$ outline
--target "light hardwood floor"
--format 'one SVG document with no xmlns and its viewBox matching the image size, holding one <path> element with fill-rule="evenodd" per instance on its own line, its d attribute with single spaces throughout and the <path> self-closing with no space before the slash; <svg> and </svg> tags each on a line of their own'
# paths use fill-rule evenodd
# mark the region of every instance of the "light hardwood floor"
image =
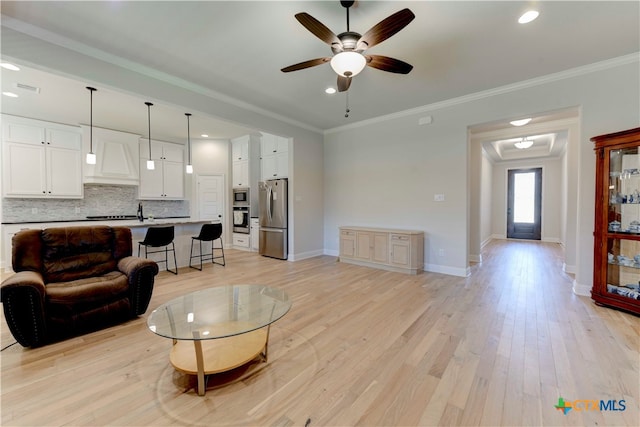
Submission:
<svg viewBox="0 0 640 427">
<path fill-rule="evenodd" d="M 336 262 L 336 257 L 324 256 L 293 263 L 265 258 L 252 253 L 227 250 L 227 267 L 207 265 L 203 272 L 181 268 L 179 276 L 164 272 L 159 275 L 147 315 L 116 327 L 33 350 L 14 345 L 1 352 L 1 425 L 143 426 L 196 425 L 308 426 L 523 425 L 639 425 L 639 371 L 640 319 L 632 315 L 594 305 L 590 299 L 572 294 L 572 279 L 562 272 L 560 246 L 546 243 L 494 241 L 485 247 L 482 264 L 473 265 L 471 277 L 463 278 L 430 273 L 411 276 Z M 167 361 L 171 341 L 152 334 L 145 325 L 150 310 L 174 297 L 203 287 L 260 282 L 284 289 L 293 300 L 292 310 L 272 327 L 268 363 L 257 363 L 211 378 L 205 397 L 194 392 L 195 378 L 176 372 Z M 568 400 L 626 400 L 626 411 L 571 411 L 566 415 L 554 408 L 560 396 Z M 3 347 L 13 342 L 3 318 L 1 343 Z"/>
</svg>

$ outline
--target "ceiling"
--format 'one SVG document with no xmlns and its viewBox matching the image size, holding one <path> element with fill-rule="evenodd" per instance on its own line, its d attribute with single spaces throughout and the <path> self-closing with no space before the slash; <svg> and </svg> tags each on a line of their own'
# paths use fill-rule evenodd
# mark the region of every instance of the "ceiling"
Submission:
<svg viewBox="0 0 640 427">
<path fill-rule="evenodd" d="M 415 66 L 409 75 L 390 74 L 368 67 L 354 79 L 348 92 L 350 115 L 345 118 L 346 93 L 324 94 L 324 88 L 336 85 L 336 76 L 328 64 L 286 74 L 279 69 L 298 62 L 331 55 L 330 48 L 299 24 L 293 15 L 304 10 L 336 33 L 346 31 L 345 9 L 336 1 L 179 1 L 131 1 L 39 2 L 2 0 L 2 60 L 20 61 L 17 33 L 49 41 L 68 49 L 69 53 L 89 55 L 141 73 L 191 84 L 212 98 L 229 100 L 320 132 L 361 121 L 416 108 L 627 55 L 640 52 L 640 2 L 554 1 L 533 2 L 541 17 L 529 24 L 517 24 L 517 18 L 533 3 L 529 1 L 358 1 L 350 11 L 350 30 L 363 33 L 378 22 L 406 6 L 416 15 L 415 20 L 395 35 L 366 52 L 395 57 Z M 25 63 L 22 72 L 2 71 L 2 90 L 10 90 L 15 81 L 42 88 L 39 94 L 26 93 L 15 99 L 2 97 L 2 112 L 36 117 L 42 111 L 55 111 L 55 122 L 88 123 L 89 93 L 85 88 L 89 83 L 99 89 L 94 95 L 94 125 L 147 135 L 147 111 L 143 101 L 154 100 L 154 94 L 123 92 L 112 84 L 101 86 L 99 81 L 89 82 L 42 72 L 37 63 Z M 250 123 L 222 121 L 194 110 L 182 99 L 174 102 L 164 99 L 151 108 L 152 138 L 184 142 L 186 131 L 185 110 L 192 112 L 192 137 L 207 133 L 213 138 L 232 138 L 253 130 Z"/>
</svg>

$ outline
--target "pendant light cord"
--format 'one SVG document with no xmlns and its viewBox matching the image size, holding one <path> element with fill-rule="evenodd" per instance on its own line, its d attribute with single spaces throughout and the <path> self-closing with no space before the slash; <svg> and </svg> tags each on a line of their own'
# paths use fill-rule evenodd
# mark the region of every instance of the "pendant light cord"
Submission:
<svg viewBox="0 0 640 427">
<path fill-rule="evenodd" d="M 93 92 L 97 90 L 96 89 L 92 87 L 86 87 L 90 92 L 90 149 L 89 153 L 93 154 L 92 143 L 92 132 L 93 128 L 92 119 L 93 116 L 92 111 L 92 104 Z"/>
<path fill-rule="evenodd" d="M 188 133 L 188 153 L 189 165 L 191 165 L 191 155 L 190 136 L 190 124 L 189 120 L 190 120 L 191 113 L 185 113 L 186 117 L 187 115 Z"/>
<path fill-rule="evenodd" d="M 150 102 L 145 102 L 145 103 L 148 107 L 148 132 L 149 152 L 149 159 L 152 159 L 151 152 L 151 137 L 150 114 L 150 106 L 154 105 Z"/>
</svg>

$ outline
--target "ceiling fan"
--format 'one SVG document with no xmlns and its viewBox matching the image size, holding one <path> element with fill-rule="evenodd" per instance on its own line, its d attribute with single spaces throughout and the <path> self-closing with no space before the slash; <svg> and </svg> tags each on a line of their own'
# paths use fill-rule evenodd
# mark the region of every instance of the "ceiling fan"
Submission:
<svg viewBox="0 0 640 427">
<path fill-rule="evenodd" d="M 336 35 L 328 28 L 315 18 L 304 12 L 296 14 L 295 18 L 308 30 L 321 40 L 330 45 L 334 55 L 330 57 L 317 58 L 282 68 L 282 72 L 291 72 L 323 64 L 329 62 L 334 70 L 338 75 L 337 82 L 338 92 L 347 91 L 350 86 L 352 78 L 367 66 L 392 73 L 407 74 L 412 70 L 413 66 L 403 61 L 385 56 L 364 54 L 366 50 L 387 39 L 401 30 L 416 17 L 407 7 L 391 15 L 372 27 L 363 35 L 349 30 L 349 9 L 356 1 L 340 1 L 341 5 L 346 8 L 347 24 L 347 31 Z"/>
</svg>

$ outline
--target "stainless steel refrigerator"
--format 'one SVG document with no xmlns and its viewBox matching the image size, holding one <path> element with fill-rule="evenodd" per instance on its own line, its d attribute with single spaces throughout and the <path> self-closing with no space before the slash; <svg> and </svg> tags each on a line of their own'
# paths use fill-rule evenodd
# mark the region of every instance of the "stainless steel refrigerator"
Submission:
<svg viewBox="0 0 640 427">
<path fill-rule="evenodd" d="M 259 207 L 260 211 L 259 216 L 260 223 L 259 240 L 259 254 L 270 257 L 281 259 L 287 259 L 288 251 L 288 235 L 287 231 L 288 223 L 288 196 L 287 192 L 288 188 L 288 183 L 286 179 L 274 179 L 259 183 Z"/>
</svg>

